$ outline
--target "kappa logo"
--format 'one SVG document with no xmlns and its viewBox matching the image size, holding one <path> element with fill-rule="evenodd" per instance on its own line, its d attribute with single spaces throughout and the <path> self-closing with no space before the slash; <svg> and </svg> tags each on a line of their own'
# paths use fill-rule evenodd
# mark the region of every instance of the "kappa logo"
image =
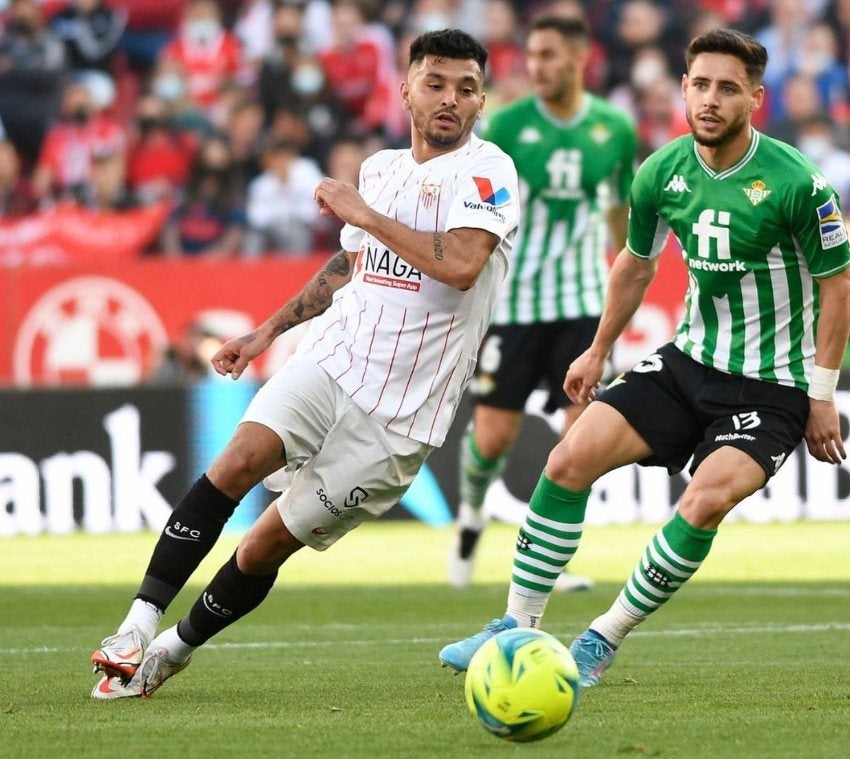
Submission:
<svg viewBox="0 0 850 759">
<path fill-rule="evenodd" d="M 510 192 L 504 187 L 494 191 L 491 181 L 487 178 L 477 177 L 472 177 L 477 187 L 480 199 L 485 203 L 495 206 L 502 206 L 510 200 Z"/>
<path fill-rule="evenodd" d="M 825 189 L 829 185 L 824 175 L 820 174 L 811 174 L 812 184 L 812 188 L 811 197 L 821 190 Z"/>
<path fill-rule="evenodd" d="M 682 175 L 676 173 L 669 181 L 663 190 L 666 192 L 672 192 L 681 193 L 686 192 L 690 193 L 691 191 Z"/>
</svg>

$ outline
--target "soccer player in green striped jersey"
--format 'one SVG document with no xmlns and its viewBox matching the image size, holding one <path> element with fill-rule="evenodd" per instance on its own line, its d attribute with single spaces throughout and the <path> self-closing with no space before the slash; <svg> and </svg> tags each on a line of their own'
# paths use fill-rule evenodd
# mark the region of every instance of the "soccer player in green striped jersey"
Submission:
<svg viewBox="0 0 850 759">
<path fill-rule="evenodd" d="M 499 295 L 490 329 L 483 341 L 472 386 L 475 405 L 472 428 L 462 440 L 459 459 L 460 495 L 457 538 L 449 556 L 449 582 L 456 587 L 465 587 L 471 580 L 475 547 L 486 523 L 481 512 L 489 486 L 500 476 L 521 426 L 525 405 L 532 391 L 542 385 L 548 393 L 547 412 L 565 408 L 565 428 L 581 413 L 585 405 L 571 405 L 562 387 L 566 368 L 591 344 L 602 310 L 608 273 L 607 245 L 619 250 L 625 242 L 628 192 L 634 175 L 637 139 L 631 117 L 585 90 L 583 82 L 589 47 L 589 28 L 584 20 L 542 16 L 532 24 L 526 47 L 527 70 L 535 93 L 506 106 L 491 118 L 485 135 L 512 157 L 519 173 L 522 198 L 522 219 L 513 250 L 509 276 Z M 588 587 L 593 581 L 566 573 L 557 583 L 560 590 Z"/>
<path fill-rule="evenodd" d="M 672 518 L 654 535 L 612 606 L 595 620 L 571 645 L 585 686 L 596 685 L 627 634 L 668 600 L 698 570 L 724 517 L 744 498 L 763 487 L 803 438 L 812 457 L 836 465 L 846 458 L 834 397 L 839 367 L 850 332 L 850 248 L 837 196 L 818 169 L 796 150 L 751 128 L 751 114 L 762 105 L 767 51 L 750 36 L 729 30 L 713 30 L 694 39 L 688 47 L 682 89 L 692 135 L 677 139 L 651 156 L 640 168 L 633 183 L 627 244 L 614 263 L 605 308 L 593 344 L 568 370 L 564 388 L 576 403 L 593 397 L 608 353 L 641 301 L 655 271 L 657 257 L 671 231 L 679 241 L 689 273 L 685 315 L 672 341 L 608 385 L 552 451 L 519 533 L 506 615 L 470 638 L 445 647 L 439 655 L 444 664 L 461 670 L 480 644 L 500 630 L 517 626 L 538 626 L 554 581 L 577 547 L 590 486 L 607 471 L 634 462 L 680 471 L 691 459 L 691 479 Z"/>
</svg>

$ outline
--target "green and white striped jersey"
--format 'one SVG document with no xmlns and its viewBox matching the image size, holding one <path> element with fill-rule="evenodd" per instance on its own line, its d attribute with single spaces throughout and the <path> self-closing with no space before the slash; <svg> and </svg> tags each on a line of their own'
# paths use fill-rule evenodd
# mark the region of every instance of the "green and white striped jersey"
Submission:
<svg viewBox="0 0 850 759">
<path fill-rule="evenodd" d="M 525 324 L 599 315 L 603 307 L 608 271 L 607 260 L 608 232 L 604 217 L 608 207 L 626 202 L 634 174 L 637 139 L 634 124 L 628 115 L 588 92 L 584 94 L 580 112 L 568 122 L 556 120 L 534 96 L 517 100 L 494 114 L 485 131 L 485 138 L 495 143 L 514 160 L 520 180 L 521 222 L 512 253 L 509 275 L 499 295 L 493 318 L 494 324 Z"/>
<path fill-rule="evenodd" d="M 674 335 L 675 345 L 696 361 L 725 372 L 806 389 L 814 361 L 818 299 L 816 279 L 833 275 L 850 265 L 850 250 L 837 196 L 818 169 L 795 148 L 752 130 L 749 148 L 739 162 L 724 171 L 715 171 L 700 158 L 692 135 L 679 138 L 650 156 L 639 169 L 632 188 L 628 248 L 636 257 L 649 258 L 660 254 L 670 230 L 679 240 L 689 277 L 684 316 Z"/>
</svg>

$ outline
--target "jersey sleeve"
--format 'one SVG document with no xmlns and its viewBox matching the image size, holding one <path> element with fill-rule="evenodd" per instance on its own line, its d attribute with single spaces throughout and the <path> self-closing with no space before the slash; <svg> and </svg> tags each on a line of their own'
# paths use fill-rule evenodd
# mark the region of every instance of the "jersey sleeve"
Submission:
<svg viewBox="0 0 850 759">
<path fill-rule="evenodd" d="M 445 231 L 460 228 L 480 228 L 496 234 L 501 241 L 517 227 L 519 216 L 519 195 L 517 174 L 513 162 L 501 151 L 485 154 L 467 167 L 462 168 L 458 176 L 455 195 L 447 215 Z"/>
<path fill-rule="evenodd" d="M 808 165 L 810 181 L 797 183 L 793 200 L 790 205 L 792 229 L 812 276 L 816 278 L 829 277 L 850 266 L 850 247 L 848 243 L 848 236 L 837 193 L 813 165 Z"/>
<path fill-rule="evenodd" d="M 669 225 L 659 216 L 656 192 L 657 180 L 652 161 L 648 159 L 638 170 L 633 181 L 629 198 L 630 207 L 626 248 L 634 255 L 640 258 L 649 259 L 657 257 L 665 247 L 670 230 Z"/>
</svg>

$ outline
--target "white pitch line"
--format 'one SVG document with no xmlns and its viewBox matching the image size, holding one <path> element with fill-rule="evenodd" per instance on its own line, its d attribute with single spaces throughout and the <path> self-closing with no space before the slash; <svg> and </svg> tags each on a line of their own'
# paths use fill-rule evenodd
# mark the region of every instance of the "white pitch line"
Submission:
<svg viewBox="0 0 850 759">
<path fill-rule="evenodd" d="M 740 635 L 793 634 L 840 631 L 850 631 L 850 623 L 832 623 L 784 625 L 780 624 L 756 626 L 729 626 L 715 625 L 708 627 L 671 629 L 655 631 L 637 630 L 632 635 L 639 637 L 704 637 L 722 635 Z M 204 646 L 205 649 L 236 650 L 253 649 L 257 650 L 311 648 L 324 648 L 339 645 L 339 640 L 302 640 L 294 641 L 240 642 L 211 643 Z M 419 637 L 372 640 L 346 640 L 345 645 L 379 645 L 383 644 L 400 645 L 432 644 L 436 645 L 446 643 L 450 635 L 446 635 L 439 637 Z M 41 646 L 0 649 L 0 655 L 75 653 L 92 649 L 75 647 L 47 647 Z"/>
</svg>

